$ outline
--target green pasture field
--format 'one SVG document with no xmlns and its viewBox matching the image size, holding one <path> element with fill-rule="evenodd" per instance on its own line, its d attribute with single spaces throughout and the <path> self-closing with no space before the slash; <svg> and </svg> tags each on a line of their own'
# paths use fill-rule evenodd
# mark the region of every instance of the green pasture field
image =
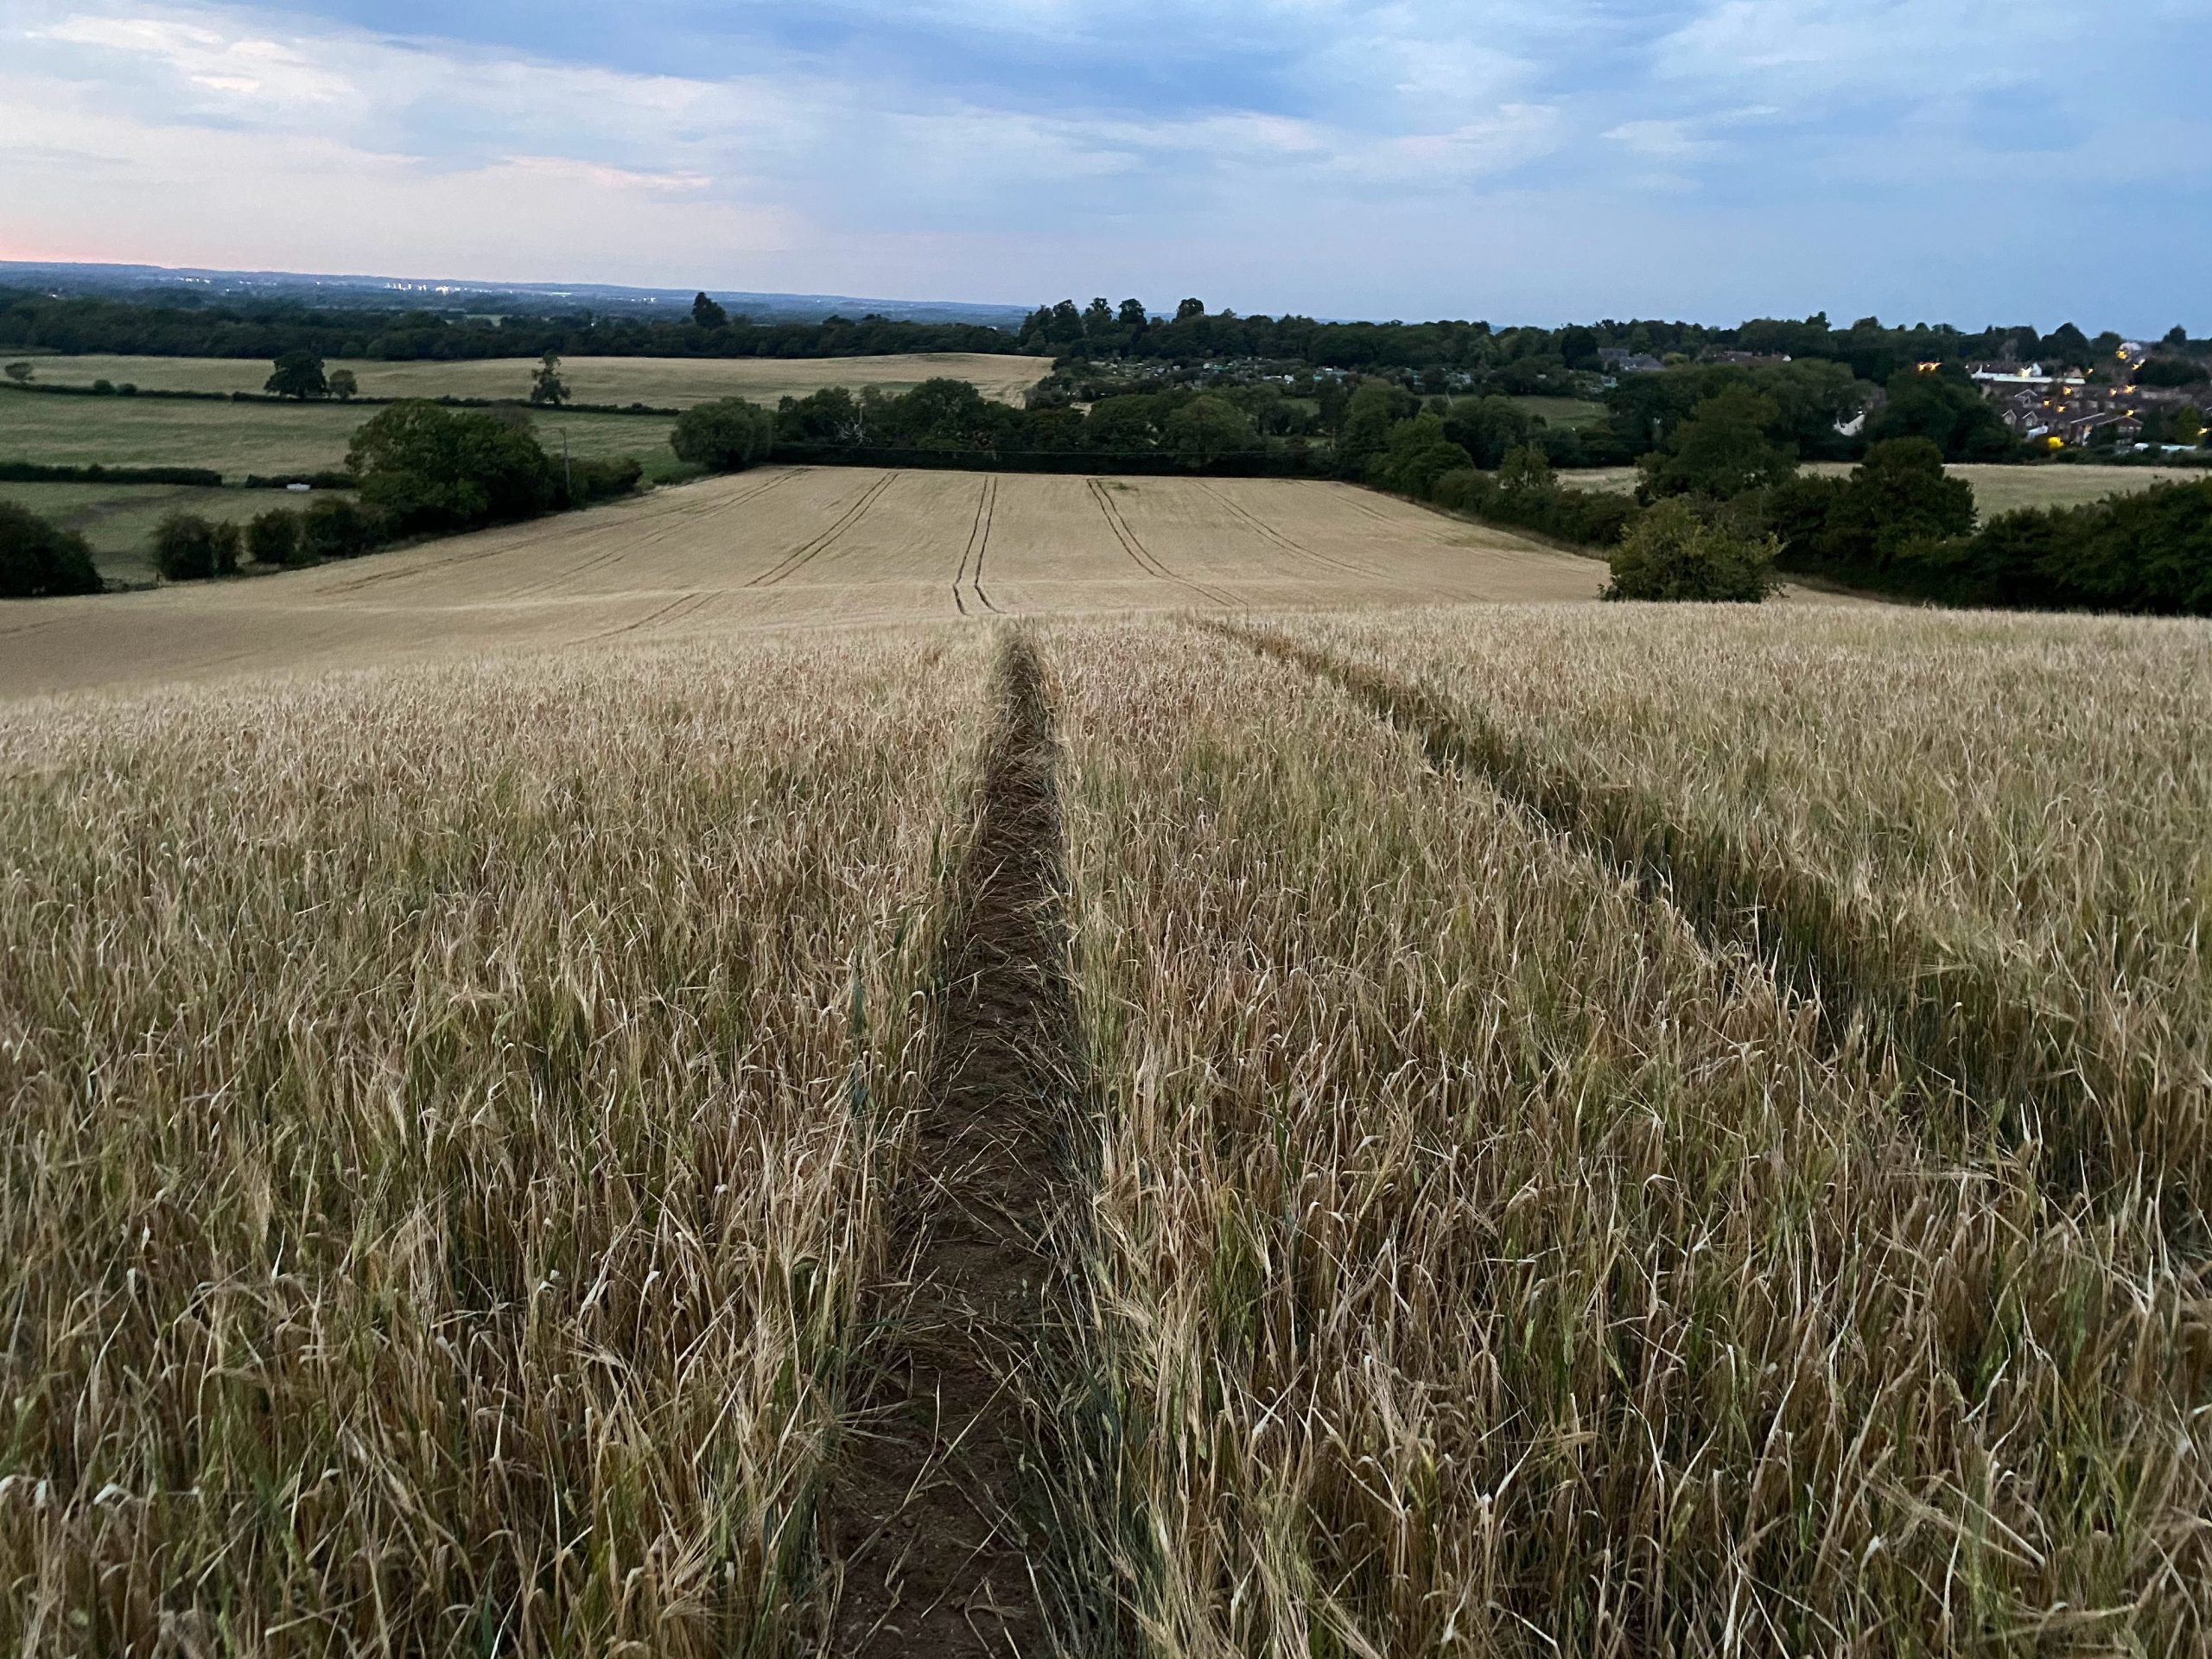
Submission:
<svg viewBox="0 0 2212 1659">
<path fill-rule="evenodd" d="M 314 497 L 282 491 L 102 483 L 0 482 L 0 499 L 26 507 L 58 525 L 83 535 L 92 547 L 99 572 L 110 582 L 135 585 L 156 580 L 146 550 L 155 526 L 170 512 L 190 512 L 213 521 L 243 523 L 274 507 L 302 508 Z"/>
<path fill-rule="evenodd" d="M 1050 369 L 1047 359 L 976 353 L 925 354 L 822 359 L 676 359 L 635 357 L 573 357 L 563 360 L 563 373 L 575 402 L 677 408 L 724 397 L 742 397 L 772 405 L 785 394 L 800 397 L 830 385 L 902 392 L 931 378 L 970 380 L 987 396 L 1014 404 Z M 88 355 L 31 358 L 36 383 L 88 387 L 99 379 L 148 389 L 223 392 L 262 391 L 273 365 L 264 359 Z M 327 368 L 353 372 L 363 397 L 526 398 L 539 363 L 532 357 L 461 362 L 330 361 Z"/>
<path fill-rule="evenodd" d="M 1530 414 L 1542 416 L 1549 424 L 1557 427 L 1579 427 L 1603 418 L 1606 411 L 1601 404 L 1590 400 L 1567 397 L 1541 396 L 1520 396 L 1510 400 Z"/>
<path fill-rule="evenodd" d="M 377 411 L 372 408 L 322 404 L 300 405 L 0 393 L 0 459 L 67 465 L 181 466 L 213 468 L 233 482 L 250 474 L 277 474 L 339 467 L 353 433 Z M 557 457 L 564 434 L 575 457 L 636 456 L 645 464 L 648 479 L 664 478 L 680 469 L 669 444 L 670 417 L 559 412 L 534 415 L 540 442 Z"/>
<path fill-rule="evenodd" d="M 2160 483 L 2196 481 L 2212 476 L 2212 469 L 2069 464 L 2019 465 L 1966 464 L 1951 467 L 1948 472 L 1973 484 L 1979 509 L 1984 518 L 2022 509 L 2080 505 L 2110 496 L 2141 492 Z M 1634 467 L 1570 470 L 1560 477 L 1569 487 L 1630 493 L 1636 488 L 1637 474 Z M 1821 475 L 1845 476 L 1853 469 L 1848 462 L 1824 462 L 1809 464 L 1805 471 Z"/>
</svg>

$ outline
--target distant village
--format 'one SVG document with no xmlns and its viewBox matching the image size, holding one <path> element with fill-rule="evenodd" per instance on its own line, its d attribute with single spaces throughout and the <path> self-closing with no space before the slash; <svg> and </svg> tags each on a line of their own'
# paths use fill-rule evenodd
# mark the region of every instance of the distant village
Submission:
<svg viewBox="0 0 2212 1659">
<path fill-rule="evenodd" d="M 2139 372 L 2152 359 L 2151 346 L 2128 341 L 2117 349 L 2113 369 L 2093 375 L 2066 368 L 2049 372 L 2041 363 L 1990 363 L 1972 365 L 1969 373 L 1999 408 L 2008 426 L 2024 441 L 2060 448 L 2110 443 L 2145 449 L 2183 449 L 2194 445 L 2167 441 L 2180 429 L 2184 410 L 2196 417 L 2188 424 L 2197 431 L 2212 423 L 2212 381 L 2182 386 L 2159 386 L 2141 383 Z"/>
<path fill-rule="evenodd" d="M 2129 340 L 2116 347 L 2111 366 L 2092 372 L 2063 365 L 2049 368 L 2038 362 L 1978 362 L 1967 365 L 1970 378 L 1997 408 L 2007 425 L 2023 442 L 2052 448 L 2126 446 L 2139 452 L 2184 453 L 2196 448 L 2196 435 L 2212 427 L 2212 380 L 2173 387 L 2145 384 L 2139 375 L 2155 356 L 2152 346 Z M 1668 365 L 1649 355 L 1609 348 L 1599 353 L 1605 374 L 1611 378 L 1662 372 Z M 1698 361 L 1758 367 L 1788 363 L 1788 355 L 1720 351 L 1703 353 Z M 1862 426 L 1887 396 L 1878 389 L 1859 416 L 1841 429 L 1847 434 Z M 1919 365 L 1925 372 L 1936 372 L 1940 364 Z"/>
</svg>

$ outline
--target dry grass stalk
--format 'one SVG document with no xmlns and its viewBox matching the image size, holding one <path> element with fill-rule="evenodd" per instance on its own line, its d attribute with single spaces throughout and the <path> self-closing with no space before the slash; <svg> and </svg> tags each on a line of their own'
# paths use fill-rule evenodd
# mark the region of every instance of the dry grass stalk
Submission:
<svg viewBox="0 0 2212 1659">
<path fill-rule="evenodd" d="M 1885 1048 L 1827 1041 L 1818 1010 L 1554 836 L 1475 779 L 1435 773 L 1361 705 L 1300 672 L 1202 636 L 1070 634 L 1063 655 L 1080 999 L 1109 1113 L 1096 1230 L 1135 1525 L 1124 1560 L 1152 1648 L 1162 1655 L 1971 1653 L 2029 1649 L 2202 1651 L 2212 1571 L 2212 1319 L 2193 1278 L 2173 1268 L 2149 1219 L 2053 1194 L 2023 1158 L 1943 1159 L 1898 1111 L 1899 1076 Z"/>
<path fill-rule="evenodd" d="M 784 1650 L 822 1616 L 808 1586 L 814 1496 L 837 1417 L 858 1290 L 884 1263 L 882 1194 L 912 1110 L 922 978 L 935 951 L 942 841 L 980 724 L 985 652 L 895 635 L 813 647 L 613 654 L 12 710 L 0 723 L 0 1358 L 10 1419 L 0 1479 L 0 1639 L 25 1654 L 717 1653 Z"/>
</svg>

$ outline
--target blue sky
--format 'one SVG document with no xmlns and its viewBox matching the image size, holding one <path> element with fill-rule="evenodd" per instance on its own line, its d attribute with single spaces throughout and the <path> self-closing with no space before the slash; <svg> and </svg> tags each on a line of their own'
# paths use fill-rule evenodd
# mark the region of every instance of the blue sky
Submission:
<svg viewBox="0 0 2212 1659">
<path fill-rule="evenodd" d="M 2212 0 L 844 0 L 841 3 L 334 0 L 284 7 L 0 0 L 0 255 L 557 282 L 562 279 L 1016 302 L 1135 295 L 1160 308 L 1190 294 L 1244 311 L 1541 321 L 1651 314 L 1726 322 L 1752 314 L 2017 322 L 2212 333 Z"/>
</svg>

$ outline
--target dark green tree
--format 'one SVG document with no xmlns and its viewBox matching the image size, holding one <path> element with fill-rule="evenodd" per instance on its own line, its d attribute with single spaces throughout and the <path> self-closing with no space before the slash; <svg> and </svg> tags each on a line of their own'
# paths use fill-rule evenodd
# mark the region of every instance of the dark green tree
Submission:
<svg viewBox="0 0 2212 1659">
<path fill-rule="evenodd" d="M 1384 452 L 1369 467 L 1370 480 L 1419 499 L 1430 499 L 1437 479 L 1446 474 L 1471 467 L 1475 463 L 1466 449 L 1447 435 L 1444 418 L 1425 411 L 1392 428 Z"/>
<path fill-rule="evenodd" d="M 276 396 L 305 401 L 320 399 L 329 396 L 330 388 L 325 373 L 323 358 L 314 351 L 301 349 L 286 352 L 275 359 L 274 371 L 265 382 L 264 391 Z"/>
<path fill-rule="evenodd" d="M 301 515 L 281 507 L 256 515 L 245 531 L 245 550 L 253 562 L 275 567 L 288 568 L 310 562 L 302 547 Z"/>
<path fill-rule="evenodd" d="M 1206 315 L 1206 308 L 1202 301 L 1195 297 L 1188 297 L 1179 302 L 1173 319 L 1179 322 L 1204 318 Z"/>
<path fill-rule="evenodd" d="M 1578 325 L 1563 329 L 1559 336 L 1558 354 L 1569 370 L 1597 370 L 1601 365 L 1598 339 L 1593 330 L 1586 327 Z"/>
<path fill-rule="evenodd" d="M 1974 384 L 1960 377 L 1909 369 L 1899 372 L 1889 383 L 1887 402 L 1868 424 L 1867 435 L 1872 442 L 1910 437 L 1925 438 L 1936 445 L 1948 461 L 2008 461 L 2018 454 L 2019 445 L 2000 416 Z"/>
<path fill-rule="evenodd" d="M 356 502 L 342 495 L 322 496 L 312 502 L 302 516 L 300 536 L 302 554 L 309 562 L 349 558 L 365 553 L 374 545 L 376 537 L 371 519 Z"/>
<path fill-rule="evenodd" d="M 557 407 L 569 402 L 571 395 L 569 387 L 561 372 L 562 360 L 557 352 L 549 349 L 542 356 L 539 367 L 534 374 L 529 397 L 531 404 Z"/>
<path fill-rule="evenodd" d="M 1506 397 L 1490 396 L 1464 399 L 1453 404 L 1444 418 L 1444 435 L 1468 451 L 1477 467 L 1494 471 L 1510 450 L 1530 441 L 1538 423 L 1524 406 Z"/>
<path fill-rule="evenodd" d="M 1052 306 L 1046 339 L 1054 346 L 1065 348 L 1081 345 L 1085 338 L 1083 315 L 1071 300 L 1064 300 Z"/>
<path fill-rule="evenodd" d="M 703 330 L 719 329 L 727 326 L 728 319 L 725 308 L 709 296 L 704 291 L 695 294 L 691 309 L 691 320 L 696 326 Z"/>
<path fill-rule="evenodd" d="M 0 598 L 29 598 L 100 593 L 104 587 L 84 537 L 64 530 L 16 503 L 0 500 Z"/>
<path fill-rule="evenodd" d="M 1350 397 L 1337 444 L 1339 466 L 1347 477 L 1363 478 L 1370 465 L 1384 452 L 1393 428 L 1402 420 L 1409 418 L 1419 408 L 1414 397 L 1393 383 L 1379 378 L 1363 380 Z"/>
<path fill-rule="evenodd" d="M 1204 393 L 1186 402 L 1166 420 L 1163 446 L 1178 455 L 1206 461 L 1258 447 L 1257 436 L 1251 420 L 1226 397 Z"/>
<path fill-rule="evenodd" d="M 2205 384 L 2212 379 L 2212 371 L 2202 363 L 2173 357 L 2152 358 L 2141 365 L 2135 373 L 2135 384 L 2140 386 L 2171 389 Z"/>
<path fill-rule="evenodd" d="M 242 537 L 236 524 L 211 521 L 201 516 L 181 512 L 168 514 L 157 524 L 151 540 L 152 561 L 158 573 L 168 581 L 203 580 L 235 574 L 238 569 Z"/>
<path fill-rule="evenodd" d="M 359 394 L 358 378 L 353 371 L 341 368 L 329 372 L 327 378 L 327 389 L 330 396 L 341 402 L 349 402 Z"/>
<path fill-rule="evenodd" d="M 1121 327 L 1133 334 L 1142 330 L 1148 326 L 1148 320 L 1145 307 L 1140 300 L 1130 298 L 1122 302 L 1117 315 L 1117 321 Z"/>
<path fill-rule="evenodd" d="M 18 385 L 27 385 L 34 378 L 35 366 L 29 360 L 17 360 L 8 363 L 5 366 L 4 372 L 10 380 Z"/>
<path fill-rule="evenodd" d="M 1796 472 L 1796 454 L 1770 441 L 1767 430 L 1780 419 L 1776 403 L 1745 385 L 1732 385 L 1703 400 L 1643 464 L 1643 489 L 1652 498 L 1694 494 L 1721 501 L 1778 484 Z"/>
<path fill-rule="evenodd" d="M 1542 448 L 1527 443 L 1507 453 L 1498 470 L 1497 488 L 1507 496 L 1525 497 L 1549 493 L 1556 488 L 1556 476 Z"/>
<path fill-rule="evenodd" d="M 484 411 L 450 410 L 423 400 L 408 400 L 387 406 L 357 431 L 348 448 L 347 466 L 359 480 L 362 502 L 396 533 L 457 529 L 480 524 L 519 520 L 548 511 L 557 499 L 558 468 L 542 451 L 524 416 L 508 420 Z"/>
<path fill-rule="evenodd" d="M 772 448 L 777 417 L 769 410 L 742 398 L 724 398 L 696 405 L 679 415 L 671 435 L 671 446 L 682 461 L 718 472 L 735 471 L 766 458 Z"/>
<path fill-rule="evenodd" d="M 861 403 L 848 388 L 823 388 L 800 398 L 786 396 L 779 404 L 775 423 L 777 440 L 796 443 L 856 446 L 867 442 L 868 435 Z"/>
</svg>

